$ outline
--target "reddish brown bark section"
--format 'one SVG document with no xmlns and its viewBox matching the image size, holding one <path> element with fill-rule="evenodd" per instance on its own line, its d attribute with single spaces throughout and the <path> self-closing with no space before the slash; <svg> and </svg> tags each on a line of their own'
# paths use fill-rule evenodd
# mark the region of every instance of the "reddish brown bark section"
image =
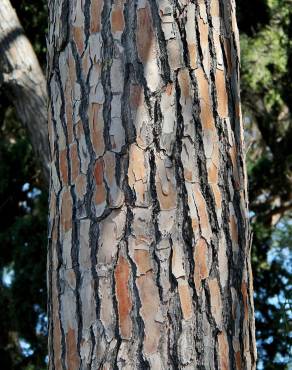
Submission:
<svg viewBox="0 0 292 370">
<path fill-rule="evenodd" d="M 77 351 L 77 347 L 76 336 L 74 330 L 71 328 L 69 328 L 68 332 L 66 335 L 66 341 L 67 365 L 68 369 L 77 370 L 78 370 L 80 365 L 79 356 Z"/>
<path fill-rule="evenodd" d="M 124 257 L 120 256 L 115 270 L 115 277 L 116 291 L 118 304 L 119 318 L 119 322 L 121 337 L 125 339 L 130 339 L 131 336 L 132 326 L 130 315 L 132 308 L 132 301 L 130 295 L 129 285 L 130 269 L 129 264 Z"/>
</svg>

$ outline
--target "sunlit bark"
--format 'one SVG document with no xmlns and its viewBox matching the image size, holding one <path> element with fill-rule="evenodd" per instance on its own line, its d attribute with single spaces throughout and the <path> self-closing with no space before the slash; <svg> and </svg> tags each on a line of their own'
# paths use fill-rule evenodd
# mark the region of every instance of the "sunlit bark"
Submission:
<svg viewBox="0 0 292 370">
<path fill-rule="evenodd" d="M 256 355 L 254 333 L 252 277 L 249 263 L 250 241 L 244 152 L 238 81 L 239 47 L 234 4 L 232 0 L 191 1 L 78 0 L 74 1 L 49 1 L 50 25 L 48 45 L 48 81 L 50 101 L 50 142 L 52 158 L 48 266 L 50 353 L 50 369 L 223 369 L 254 369 Z"/>
</svg>

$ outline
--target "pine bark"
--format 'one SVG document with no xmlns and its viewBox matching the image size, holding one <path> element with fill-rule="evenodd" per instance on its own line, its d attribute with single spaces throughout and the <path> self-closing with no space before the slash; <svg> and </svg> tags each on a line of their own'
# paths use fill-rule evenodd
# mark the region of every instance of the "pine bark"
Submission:
<svg viewBox="0 0 292 370">
<path fill-rule="evenodd" d="M 256 360 L 254 329 L 252 277 L 250 266 L 250 236 L 243 136 L 239 91 L 239 43 L 234 0 L 155 0 L 92 0 L 60 1 L 50 0 L 49 5 L 50 13 L 48 43 L 49 131 L 52 161 L 51 166 L 48 269 L 49 369 L 254 369 Z"/>
<path fill-rule="evenodd" d="M 44 180 L 48 187 L 49 181 L 49 151 L 47 121 L 47 102 L 46 83 L 45 78 L 31 44 L 25 35 L 16 13 L 9 0 L 0 0 L 0 86 L 3 90 L 8 98 L 15 107 L 19 119 L 28 130 L 29 137 L 35 154 L 40 163 L 43 173 Z"/>
</svg>

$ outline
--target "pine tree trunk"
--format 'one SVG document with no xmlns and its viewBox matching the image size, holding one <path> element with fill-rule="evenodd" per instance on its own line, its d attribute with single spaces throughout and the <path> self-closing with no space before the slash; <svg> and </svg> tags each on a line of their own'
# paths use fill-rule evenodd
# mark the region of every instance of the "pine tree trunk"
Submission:
<svg viewBox="0 0 292 370">
<path fill-rule="evenodd" d="M 49 129 L 52 160 L 51 173 L 48 270 L 49 310 L 49 369 L 254 369 L 256 358 L 254 331 L 252 278 L 249 259 L 250 239 L 244 151 L 239 92 L 239 47 L 234 0 L 189 1 L 185 0 L 95 0 L 53 1 L 49 2 L 50 22 L 48 41 L 48 81 L 50 101 L 50 120 Z"/>
<path fill-rule="evenodd" d="M 35 154 L 41 165 L 43 172 L 43 179 L 48 187 L 49 182 L 49 152 L 47 122 L 47 102 L 46 83 L 45 78 L 31 44 L 25 35 L 16 13 L 9 0 L 0 0 L 0 86 L 11 102 L 15 106 L 17 114 L 20 120 L 28 130 L 29 137 Z"/>
</svg>

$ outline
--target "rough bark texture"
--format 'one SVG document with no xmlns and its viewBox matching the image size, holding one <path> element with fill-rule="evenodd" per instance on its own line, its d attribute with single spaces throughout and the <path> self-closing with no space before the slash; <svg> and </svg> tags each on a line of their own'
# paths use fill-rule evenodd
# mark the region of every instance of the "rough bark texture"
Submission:
<svg viewBox="0 0 292 370">
<path fill-rule="evenodd" d="M 254 331 L 252 278 L 249 261 L 250 241 L 242 127 L 238 83 L 239 49 L 234 0 L 193 1 L 181 0 L 91 0 L 53 1 L 49 2 L 50 26 L 48 41 L 48 81 L 50 101 L 50 118 L 49 131 L 52 160 L 51 176 L 48 270 L 49 307 L 49 369 L 254 369 L 256 358 Z"/>
<path fill-rule="evenodd" d="M 20 121 L 27 127 L 31 143 L 37 158 L 38 158 L 42 167 L 45 181 L 49 184 L 49 152 L 47 122 L 47 99 L 45 78 L 38 62 L 37 58 L 29 41 L 25 36 L 15 11 L 8 0 L 0 0 L 0 85 L 4 90 L 12 104 L 15 106 Z"/>
</svg>

